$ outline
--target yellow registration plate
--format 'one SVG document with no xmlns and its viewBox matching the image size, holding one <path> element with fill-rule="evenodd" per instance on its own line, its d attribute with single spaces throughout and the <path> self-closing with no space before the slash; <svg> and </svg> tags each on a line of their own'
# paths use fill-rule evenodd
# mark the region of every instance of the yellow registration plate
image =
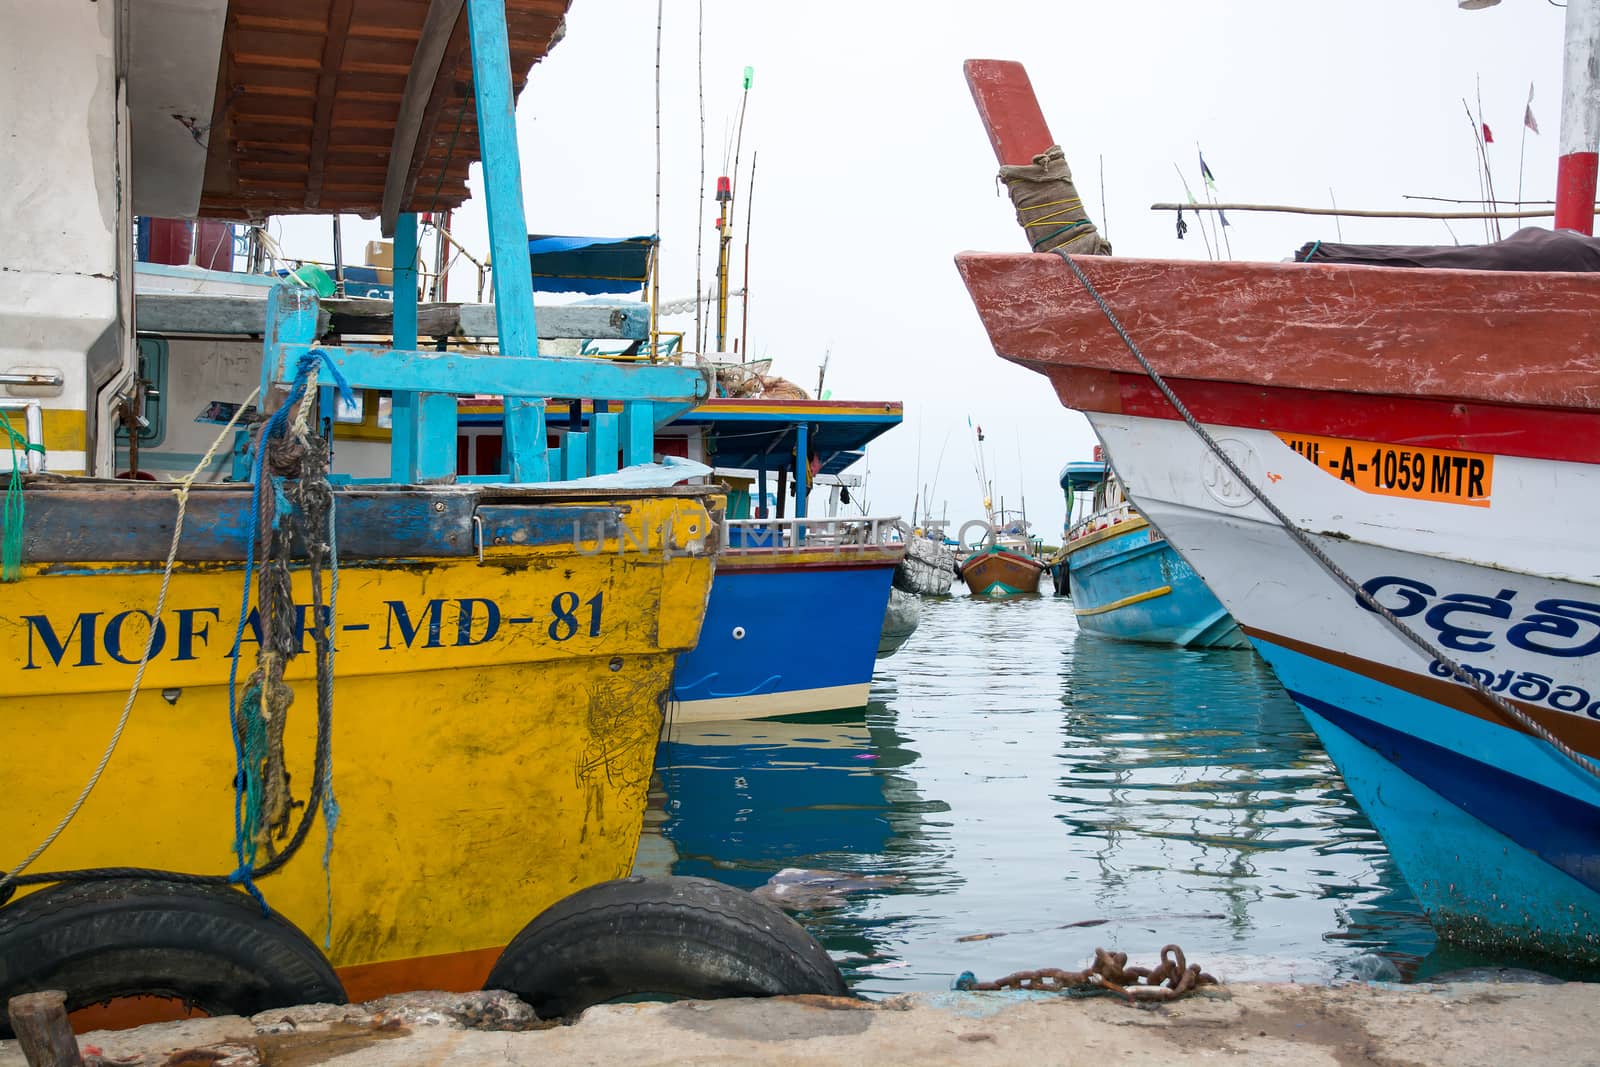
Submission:
<svg viewBox="0 0 1600 1067">
<path fill-rule="evenodd" d="M 1319 469 L 1367 493 L 1484 507 L 1491 503 L 1494 455 L 1410 446 L 1402 446 L 1349 439 L 1282 433 L 1275 434 L 1296 453 Z"/>
</svg>

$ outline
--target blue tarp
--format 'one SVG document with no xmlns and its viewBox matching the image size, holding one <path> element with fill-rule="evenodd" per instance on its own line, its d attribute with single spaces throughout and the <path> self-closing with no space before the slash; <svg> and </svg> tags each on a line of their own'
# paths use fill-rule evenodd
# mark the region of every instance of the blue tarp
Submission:
<svg viewBox="0 0 1600 1067">
<path fill-rule="evenodd" d="M 530 235 L 528 241 L 534 291 L 594 294 L 625 294 L 639 292 L 647 282 L 651 252 L 658 240 L 653 236 L 615 238 L 545 235 Z"/>
</svg>

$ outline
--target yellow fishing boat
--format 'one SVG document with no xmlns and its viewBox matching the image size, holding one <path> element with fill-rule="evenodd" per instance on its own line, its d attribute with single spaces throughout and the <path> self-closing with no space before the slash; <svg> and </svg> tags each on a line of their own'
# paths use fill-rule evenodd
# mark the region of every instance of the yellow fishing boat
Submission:
<svg viewBox="0 0 1600 1067">
<path fill-rule="evenodd" d="M 20 60 L 2 74 L 0 132 L 48 178 L 6 191 L 0 298 L 0 464 L 6 464 L 0 611 L 0 996 L 63 988 L 70 1008 L 133 1006 L 96 1022 L 147 1017 L 151 994 L 209 1012 L 249 1012 L 287 1003 L 360 999 L 411 988 L 512 988 L 549 1014 L 640 990 L 691 994 L 844 991 L 828 956 L 786 918 L 703 880 L 622 881 L 634 857 L 674 657 L 696 645 L 718 550 L 722 501 L 714 487 L 674 487 L 684 472 L 651 463 L 653 429 L 706 395 L 695 369 L 539 356 L 511 106 L 521 74 L 559 38 L 565 1 L 484 0 L 365 6 L 326 0 L 63 6 L 0 0 Z M 318 297 L 292 284 L 273 289 L 249 371 L 260 387 L 226 399 L 214 447 L 178 483 L 117 479 L 116 435 L 137 437 L 162 398 L 141 368 L 131 296 L 130 216 L 355 211 L 384 215 L 406 264 L 414 263 L 418 206 L 460 204 L 473 154 L 437 151 L 431 124 L 472 104 L 490 204 L 499 352 L 419 350 L 413 268 L 398 267 L 391 344 L 358 346 L 323 337 Z M 394 416 L 389 478 L 360 479 L 330 471 L 333 411 L 360 392 L 391 399 Z M 507 396 L 505 464 L 497 475 L 456 478 L 456 397 Z M 614 405 L 590 432 L 547 446 L 546 398 Z M 163 373 L 238 384 L 242 345 L 221 353 L 196 345 Z M 66 111 L 90 134 L 85 144 L 58 135 Z M 388 145 L 387 167 L 363 162 L 362 142 Z M 223 481 L 216 457 L 233 455 L 236 479 Z"/>
</svg>

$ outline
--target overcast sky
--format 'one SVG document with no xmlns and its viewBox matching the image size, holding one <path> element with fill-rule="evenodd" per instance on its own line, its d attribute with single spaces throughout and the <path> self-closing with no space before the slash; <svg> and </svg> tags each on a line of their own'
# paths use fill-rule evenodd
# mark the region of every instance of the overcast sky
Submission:
<svg viewBox="0 0 1600 1067">
<path fill-rule="evenodd" d="M 985 429 L 995 490 L 1012 506 L 1023 493 L 1038 532 L 1057 541 L 1064 509 L 1055 476 L 1067 459 L 1087 458 L 1094 441 L 1082 416 L 1064 411 L 1043 379 L 995 357 L 951 262 L 957 250 L 1019 250 L 1023 243 L 1008 202 L 996 196 L 993 157 L 960 73 L 963 58 L 1022 60 L 1093 214 L 1123 256 L 1205 258 L 1197 226 L 1179 242 L 1171 213 L 1151 213 L 1149 204 L 1184 198 L 1176 165 L 1200 197 L 1196 144 L 1205 152 L 1221 200 L 1326 206 L 1377 209 L 1449 207 L 1404 201 L 1404 194 L 1478 198 L 1476 150 L 1462 99 L 1482 104 L 1497 195 L 1516 197 L 1523 112 L 1531 82 L 1540 134 L 1526 136 L 1524 199 L 1550 199 L 1555 175 L 1564 11 L 1546 0 L 1507 0 L 1486 11 L 1460 11 L 1453 0 L 1282 0 L 924 3 L 861 0 L 784 5 L 738 0 L 704 2 L 706 185 L 721 172 L 746 64 L 756 69 L 743 135 L 740 197 L 751 196 L 748 167 L 757 152 L 750 275 L 749 350 L 810 390 L 825 352 L 832 350 L 826 385 L 834 399 L 904 400 L 905 424 L 872 446 L 867 494 L 875 514 L 909 513 L 920 479 L 955 520 L 982 511 L 967 418 Z M 533 72 L 518 109 L 529 232 L 627 236 L 655 231 L 655 0 L 573 0 L 566 37 Z M 695 0 L 666 0 L 662 72 L 664 300 L 693 294 L 697 225 L 707 239 L 703 284 L 711 284 L 714 204 L 698 205 L 700 150 Z M 1282 260 L 1307 239 L 1339 240 L 1333 219 L 1233 213 L 1232 258 Z M 1343 240 L 1379 243 L 1451 243 L 1444 223 L 1343 219 Z M 476 250 L 488 247 L 479 200 L 458 216 L 457 231 Z M 314 256 L 325 225 L 303 220 L 289 227 L 290 250 Z M 353 261 L 376 224 L 351 222 L 345 240 Z M 735 218 L 735 287 L 742 283 L 745 206 Z M 1450 223 L 1461 244 L 1482 241 L 1481 223 Z M 458 274 L 453 297 L 471 289 Z"/>
</svg>

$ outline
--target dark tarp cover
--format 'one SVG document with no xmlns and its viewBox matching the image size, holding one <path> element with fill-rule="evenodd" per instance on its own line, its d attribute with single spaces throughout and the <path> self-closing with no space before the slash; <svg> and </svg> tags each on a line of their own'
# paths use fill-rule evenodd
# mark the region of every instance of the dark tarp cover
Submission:
<svg viewBox="0 0 1600 1067">
<path fill-rule="evenodd" d="M 544 235 L 530 235 L 528 239 L 533 289 L 537 292 L 581 293 L 594 295 L 637 293 L 647 282 L 651 252 L 657 242 L 655 237 L 608 238 Z"/>
<path fill-rule="evenodd" d="M 1300 248 L 1294 256 L 1296 262 L 1336 263 L 1396 267 L 1513 271 L 1600 272 L 1600 239 L 1565 230 L 1555 231 L 1529 226 L 1503 240 L 1485 245 L 1450 246 L 1363 245 L 1310 242 Z"/>
</svg>

